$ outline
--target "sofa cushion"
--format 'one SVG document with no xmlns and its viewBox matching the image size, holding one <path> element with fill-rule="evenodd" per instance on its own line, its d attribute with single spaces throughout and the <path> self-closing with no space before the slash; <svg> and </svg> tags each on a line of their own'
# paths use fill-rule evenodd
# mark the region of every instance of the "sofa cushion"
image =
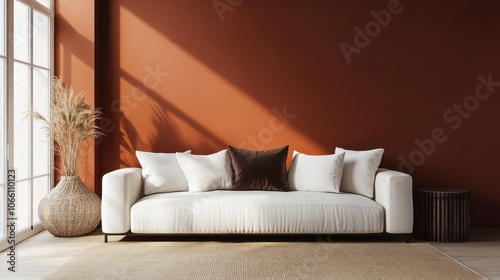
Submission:
<svg viewBox="0 0 500 280">
<path fill-rule="evenodd" d="M 239 149 L 229 145 L 229 153 L 234 174 L 232 190 L 258 190 L 281 191 L 289 191 L 286 173 L 286 162 L 288 151 L 288 146 L 281 147 L 276 149 L 261 151 Z"/>
<path fill-rule="evenodd" d="M 285 192 L 254 191 L 243 193 L 230 190 L 215 190 L 215 191 L 199 193 L 183 192 L 155 194 L 141 199 L 131 208 L 131 232 L 136 233 L 157 233 L 162 234 L 177 233 L 184 234 L 197 233 L 214 234 L 251 233 L 270 234 L 291 233 L 302 234 L 313 233 L 317 234 L 340 233 L 379 233 L 384 231 L 384 208 L 379 204 L 364 196 L 346 193 L 329 193 L 293 191 Z"/>
<path fill-rule="evenodd" d="M 167 192 L 184 191 L 188 191 L 188 183 L 186 178 L 178 163 L 175 153 L 156 153 L 140 151 L 136 151 L 136 155 L 142 167 L 142 173 L 144 180 L 144 194 L 147 195 L 155 193 Z M 189 154 L 191 150 L 185 152 L 185 154 Z"/>
<path fill-rule="evenodd" d="M 226 149 L 210 155 L 194 155 L 182 153 L 177 153 L 176 155 L 180 166 L 187 180 L 190 192 L 200 192 L 209 191 L 217 189 L 230 189 L 232 185 L 233 173 L 232 175 L 231 163 Z"/>
<path fill-rule="evenodd" d="M 384 149 L 376 149 L 364 151 L 360 151 L 346 150 L 337 146 L 335 154 L 345 152 L 343 172 L 340 189 L 341 192 L 346 192 L 358 194 L 373 198 L 374 194 L 374 185 L 375 175 L 381 161 Z"/>
<path fill-rule="evenodd" d="M 326 192 L 339 192 L 343 166 L 344 157 L 344 153 L 329 155 L 309 155 L 294 151 L 293 157 L 288 174 L 288 181 L 290 190 Z"/>
</svg>

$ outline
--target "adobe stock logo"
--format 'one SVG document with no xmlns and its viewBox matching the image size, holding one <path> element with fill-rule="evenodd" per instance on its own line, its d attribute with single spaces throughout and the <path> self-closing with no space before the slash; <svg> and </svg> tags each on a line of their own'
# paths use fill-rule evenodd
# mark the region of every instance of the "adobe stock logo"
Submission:
<svg viewBox="0 0 500 280">
<path fill-rule="evenodd" d="M 289 113 L 286 106 L 284 106 L 281 111 L 276 108 L 272 109 L 274 115 L 269 121 L 269 125 L 260 129 L 255 137 L 254 135 L 248 137 L 247 140 L 239 144 L 238 147 L 243 149 L 247 149 L 251 148 L 261 150 L 265 148 L 265 144 L 269 144 L 274 140 L 276 133 L 282 132 L 291 120 L 295 119 L 298 115 Z"/>
<path fill-rule="evenodd" d="M 492 93 L 495 92 L 495 87 L 500 87 L 500 82 L 495 82 L 491 73 L 485 78 L 481 75 L 477 78 L 479 82 L 476 87 L 474 94 L 471 94 L 464 98 L 462 102 L 453 104 L 452 106 L 443 112 L 442 117 L 444 122 L 453 130 L 458 130 L 462 125 L 464 120 L 471 117 L 472 113 L 479 109 L 481 102 L 490 98 Z M 415 139 L 414 141 L 416 148 L 410 152 L 406 158 L 401 155 L 397 156 L 400 163 L 398 167 L 399 171 L 407 173 L 411 175 L 415 170 L 415 168 L 423 164 L 427 158 L 434 154 L 437 148 L 438 144 L 442 144 L 448 139 L 448 135 L 443 127 L 436 127 L 430 132 L 430 137 L 422 139 Z"/>
<path fill-rule="evenodd" d="M 364 27 L 364 30 L 357 26 L 354 27 L 355 34 L 353 40 L 354 45 L 344 42 L 340 42 L 339 46 L 347 62 L 350 64 L 352 60 L 351 57 L 354 54 L 360 54 L 362 49 L 366 48 L 370 43 L 372 38 L 378 36 L 381 32 L 383 28 L 387 27 L 390 23 L 392 19 L 392 15 L 396 15 L 402 12 L 404 8 L 400 4 L 399 0 L 390 0 L 387 4 L 387 9 L 383 9 L 377 12 L 371 9 L 370 13 L 374 20 L 367 22 Z"/>
<path fill-rule="evenodd" d="M 224 13 L 234 11 L 235 7 L 239 6 L 243 1 L 244 0 L 226 0 L 227 2 L 228 3 L 221 1 L 223 0 L 213 0 L 212 4 L 221 22 L 223 22 L 225 18 L 224 17 Z"/>
</svg>

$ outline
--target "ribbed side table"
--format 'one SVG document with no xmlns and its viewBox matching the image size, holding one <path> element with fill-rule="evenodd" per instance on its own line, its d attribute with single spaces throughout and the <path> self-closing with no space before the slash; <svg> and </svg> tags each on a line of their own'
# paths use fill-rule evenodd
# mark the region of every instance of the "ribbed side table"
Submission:
<svg viewBox="0 0 500 280">
<path fill-rule="evenodd" d="M 470 202 L 470 191 L 467 189 L 448 187 L 418 187 L 413 189 L 414 207 L 414 235 L 419 239 L 437 242 L 463 242 L 470 240 L 470 216 L 469 212 Z"/>
</svg>

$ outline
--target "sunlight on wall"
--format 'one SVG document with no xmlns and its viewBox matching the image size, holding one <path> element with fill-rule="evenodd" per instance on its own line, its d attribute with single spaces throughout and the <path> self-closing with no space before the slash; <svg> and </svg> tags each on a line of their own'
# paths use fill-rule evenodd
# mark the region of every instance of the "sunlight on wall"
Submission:
<svg viewBox="0 0 500 280">
<path fill-rule="evenodd" d="M 266 149 L 288 144 L 292 141 L 301 145 L 293 148 L 301 148 L 309 151 L 326 152 L 317 143 L 293 128 L 293 120 L 302 117 L 286 110 L 287 103 L 277 105 L 274 109 L 266 107 L 223 77 L 125 8 L 120 6 L 120 44 L 119 65 L 121 72 L 119 85 L 120 91 L 120 100 L 111 104 L 114 113 L 122 112 L 122 132 L 128 139 L 127 145 L 137 149 L 148 150 L 155 149 L 160 142 L 175 141 L 188 149 L 205 152 L 220 149 L 228 144 L 250 149 Z M 142 45 L 142 41 L 132 38 L 137 33 L 148 39 L 147 45 Z M 128 58 L 132 56 L 141 57 L 140 61 Z M 161 45 L 161 52 L 147 50 L 153 49 L 157 50 Z"/>
</svg>

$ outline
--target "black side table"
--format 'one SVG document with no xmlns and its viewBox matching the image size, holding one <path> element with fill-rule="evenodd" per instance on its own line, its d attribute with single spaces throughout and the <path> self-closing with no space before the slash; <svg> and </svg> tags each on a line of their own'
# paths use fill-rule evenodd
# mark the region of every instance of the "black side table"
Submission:
<svg viewBox="0 0 500 280">
<path fill-rule="evenodd" d="M 469 212 L 470 202 L 470 191 L 467 189 L 448 187 L 418 187 L 413 189 L 414 209 L 414 235 L 419 239 L 437 242 L 462 242 L 470 240 L 470 216 Z"/>
</svg>

